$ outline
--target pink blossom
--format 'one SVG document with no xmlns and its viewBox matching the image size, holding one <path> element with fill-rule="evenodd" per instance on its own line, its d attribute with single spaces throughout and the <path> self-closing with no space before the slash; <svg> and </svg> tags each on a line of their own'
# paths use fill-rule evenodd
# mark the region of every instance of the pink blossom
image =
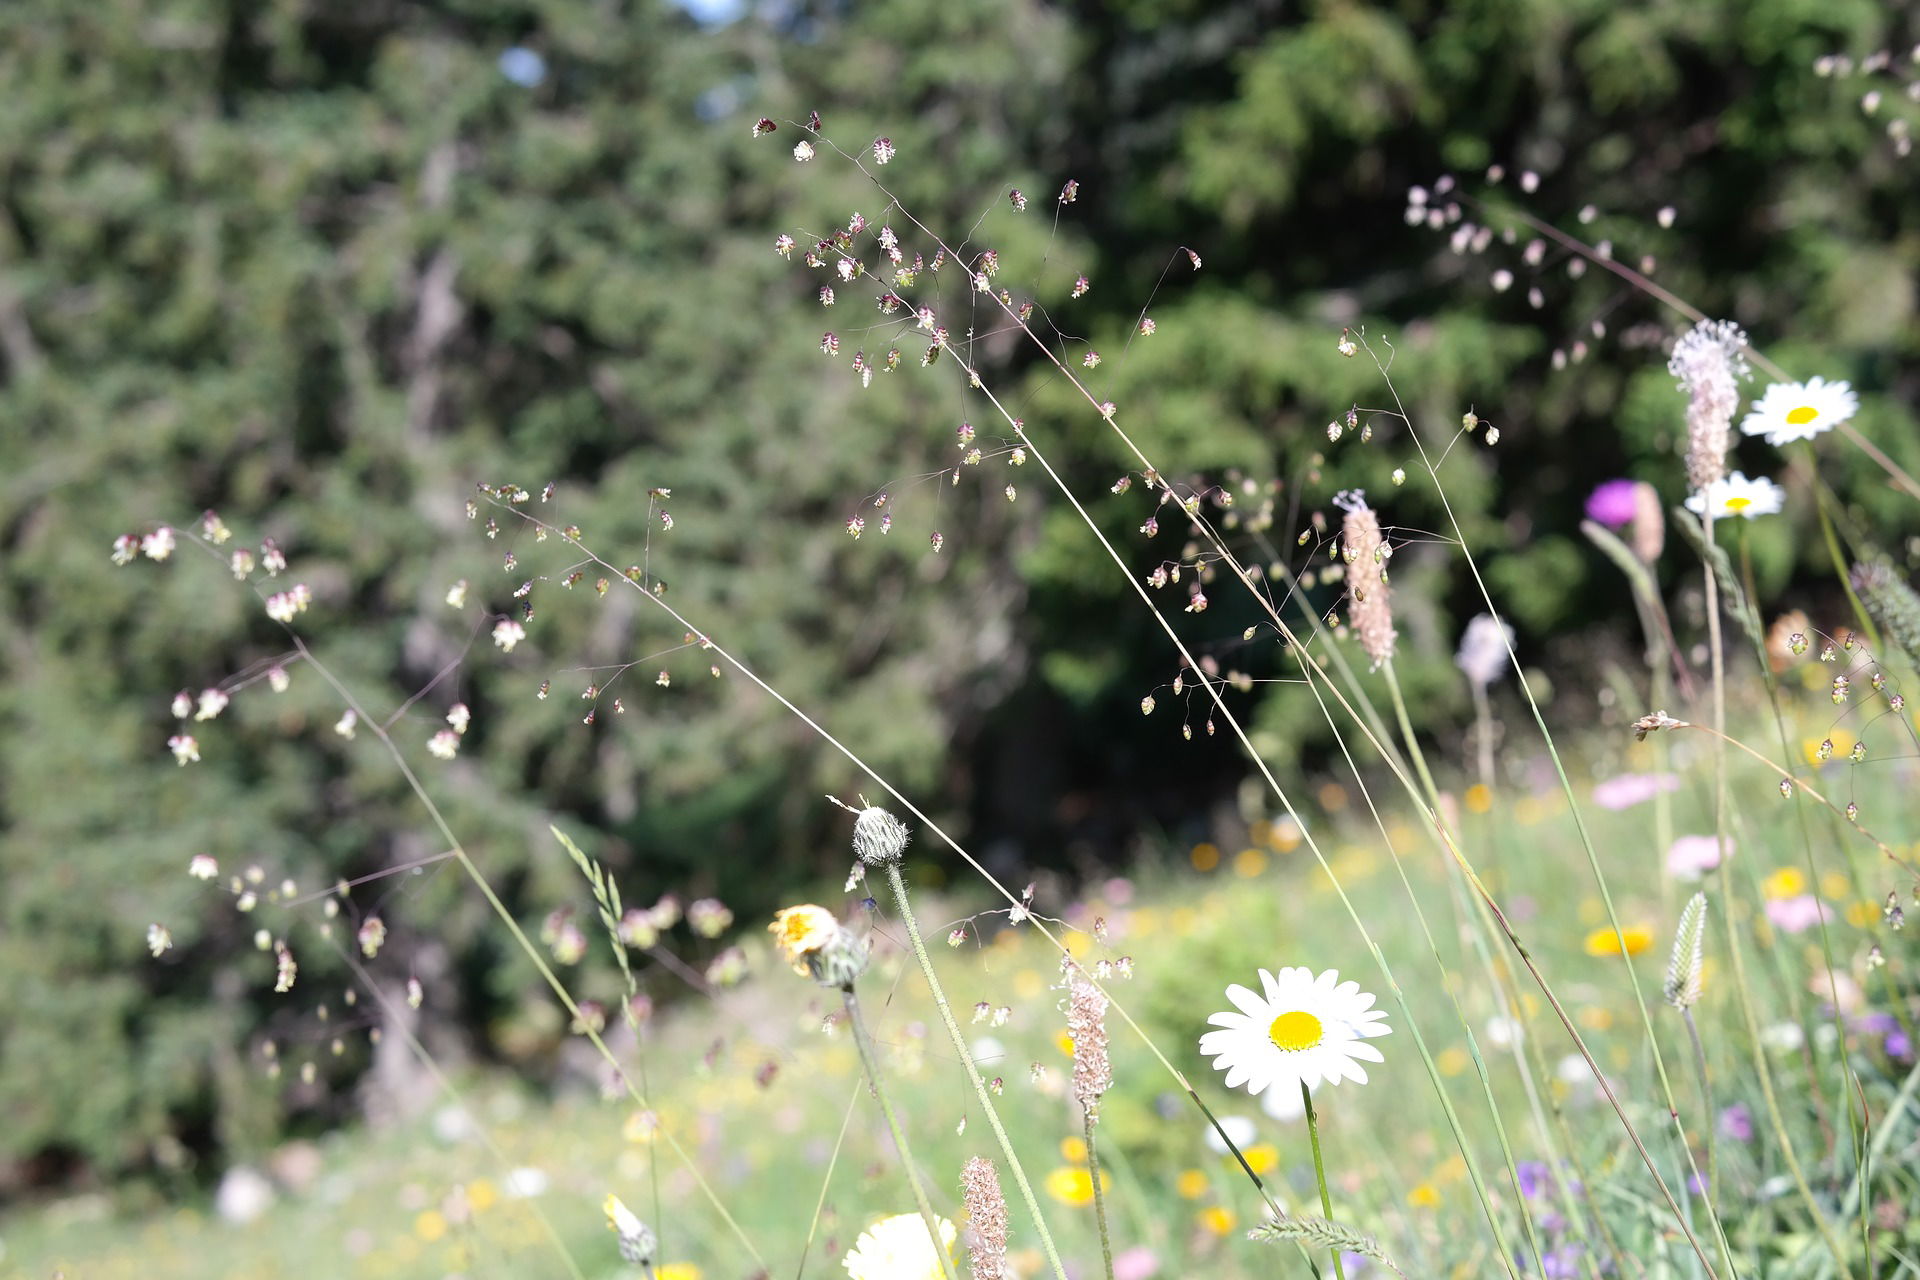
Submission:
<svg viewBox="0 0 1920 1280">
<path fill-rule="evenodd" d="M 1785 933 L 1796 934 L 1834 916 L 1832 910 L 1813 894 L 1804 894 L 1789 898 L 1768 901 L 1765 908 L 1768 921 Z"/>
<path fill-rule="evenodd" d="M 1144 1246 L 1136 1246 L 1113 1256 L 1113 1273 L 1116 1280 L 1148 1280 L 1159 1272 L 1159 1261 L 1151 1250 Z"/>
<path fill-rule="evenodd" d="M 1691 881 L 1701 879 L 1706 872 L 1718 866 L 1720 858 L 1720 843 L 1716 837 L 1707 835 L 1686 835 L 1676 838 L 1668 852 L 1666 862 L 1668 872 L 1677 879 Z"/>
<path fill-rule="evenodd" d="M 1593 800 L 1603 808 L 1615 811 L 1623 810 L 1641 804 L 1659 794 L 1679 790 L 1680 780 L 1676 774 L 1664 773 L 1660 774 L 1623 774 L 1599 783 L 1593 790 Z"/>
</svg>

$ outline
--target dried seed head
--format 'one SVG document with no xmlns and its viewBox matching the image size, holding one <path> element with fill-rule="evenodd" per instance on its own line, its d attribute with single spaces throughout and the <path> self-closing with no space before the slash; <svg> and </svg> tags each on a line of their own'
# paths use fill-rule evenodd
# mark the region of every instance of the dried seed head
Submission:
<svg viewBox="0 0 1920 1280">
<path fill-rule="evenodd" d="M 998 1182 L 997 1170 L 990 1160 L 976 1156 L 966 1161 L 962 1175 L 963 1200 L 968 1219 L 967 1231 L 973 1280 L 1012 1280 L 1014 1273 L 1007 1262 L 1008 1222 L 1005 1201 Z"/>
<path fill-rule="evenodd" d="M 910 838 L 908 828 L 889 812 L 877 806 L 870 806 L 861 810 L 857 816 L 853 836 L 853 848 L 860 861 L 870 867 L 900 862 Z"/>
<path fill-rule="evenodd" d="M 1068 1031 L 1073 1044 L 1073 1095 L 1091 1119 L 1097 1119 L 1099 1099 L 1113 1084 L 1104 1019 L 1109 1000 L 1078 965 L 1068 960 L 1069 1005 L 1068 1010 Z"/>
<path fill-rule="evenodd" d="M 1738 326 L 1728 321 L 1703 320 L 1675 344 L 1668 367 L 1688 397 L 1688 444 L 1686 463 L 1689 488 L 1699 493 L 1726 476 L 1725 456 L 1731 443 L 1730 426 L 1740 401 L 1738 382 L 1750 374 L 1746 357 L 1747 337 Z"/>
<path fill-rule="evenodd" d="M 1335 503 L 1345 508 L 1342 557 L 1350 566 L 1349 579 L 1350 615 L 1361 644 L 1376 669 L 1393 658 L 1395 636 L 1386 570 L 1388 553 L 1375 512 L 1366 505 L 1363 492 L 1355 491 L 1335 497 Z"/>
</svg>

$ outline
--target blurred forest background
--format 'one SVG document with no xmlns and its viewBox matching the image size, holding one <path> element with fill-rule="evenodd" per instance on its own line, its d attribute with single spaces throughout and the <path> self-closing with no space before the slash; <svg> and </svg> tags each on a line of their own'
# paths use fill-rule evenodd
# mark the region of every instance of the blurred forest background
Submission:
<svg viewBox="0 0 1920 1280">
<path fill-rule="evenodd" d="M 546 602 L 511 655 L 486 638 L 520 580 L 564 563 L 523 543 L 516 574 L 462 511 L 477 482 L 557 483 L 557 511 L 609 560 L 647 562 L 676 602 L 1014 877 L 1114 867 L 1234 806 L 1244 768 L 1230 746 L 1138 708 L 1173 676 L 1163 645 L 1072 515 L 1031 474 L 1010 504 L 1000 466 L 952 489 L 910 483 L 953 464 L 955 426 L 986 411 L 944 367 L 857 382 L 820 356 L 817 280 L 774 254 L 772 241 L 886 213 L 848 165 L 792 162 L 793 125 L 756 142 L 754 120 L 822 121 L 848 150 L 891 137 L 890 184 L 928 227 L 1000 246 L 1038 274 L 1001 282 L 1109 354 L 1090 380 L 1158 454 L 1208 482 L 1276 485 L 1274 559 L 1338 487 L 1365 485 L 1409 543 L 1395 563 L 1405 681 L 1440 757 L 1457 762 L 1469 703 L 1451 653 L 1474 602 L 1457 557 L 1423 554 L 1419 532 L 1445 523 L 1427 491 L 1391 487 L 1405 444 L 1329 444 L 1328 419 L 1386 399 L 1376 370 L 1334 352 L 1344 325 L 1393 342 L 1395 385 L 1431 439 L 1472 409 L 1501 429 L 1498 446 L 1464 443 L 1447 465 L 1450 496 L 1564 722 L 1601 713 L 1608 666 L 1638 646 L 1627 586 L 1577 532 L 1583 499 L 1606 476 L 1645 477 L 1678 502 L 1680 413 L 1663 350 L 1682 322 L 1610 276 L 1408 219 L 1408 189 L 1454 174 L 1462 189 L 1601 242 L 1707 312 L 1737 320 L 1790 372 L 1848 378 L 1863 395 L 1857 426 L 1908 469 L 1920 469 L 1919 207 L 1907 145 L 1916 15 L 1870 0 L 1322 2 L 978 0 L 670 5 L 618 0 L 21 0 L 0 9 L 0 525 L 0 825 L 0 1196 L 148 1172 L 187 1179 L 349 1114 L 371 1055 L 351 1051 L 311 1086 L 265 1077 L 259 1047 L 314 1018 L 271 992 L 245 927 L 183 870 L 201 852 L 314 888 L 437 853 L 432 831 L 373 744 L 333 734 L 339 704 L 307 669 L 278 697 L 251 688 L 200 734 L 203 762 L 182 771 L 167 751 L 173 691 L 211 686 L 286 648 L 252 594 L 194 556 L 123 571 L 108 561 L 113 538 L 217 509 L 244 542 L 276 538 L 316 597 L 299 630 L 382 716 L 468 655 L 395 729 L 417 751 L 455 700 L 474 710 L 458 762 L 420 761 L 430 789 L 530 930 L 582 887 L 545 832 L 556 815 L 614 869 L 631 901 L 716 895 L 751 929 L 780 894 L 845 869 L 821 796 L 859 781 L 770 700 L 687 651 L 628 674 L 627 714 L 581 725 L 584 671 L 679 645 L 634 598 Z M 463 882 L 448 874 L 387 882 L 382 981 L 431 980 L 420 1031 L 439 1056 L 552 1071 L 566 1027 Z M 1151 569 L 1139 496 L 1107 492 L 1127 464 L 1095 416 L 1010 334 L 972 348 L 1107 527 Z M 1834 604 L 1809 510 L 1751 529 L 1763 595 L 1798 583 L 1807 608 Z M 1283 683 L 1249 693 L 1264 753 L 1310 775 L 1328 750 L 1324 722 Z M 1827 460 L 1860 525 L 1898 532 L 1906 515 L 1871 462 L 1849 449 Z M 1241 649 L 1239 603 L 1179 623 L 1229 667 L 1280 675 L 1271 650 Z M 844 522 L 880 489 L 895 492 L 897 534 L 848 539 Z M 143 939 L 163 919 L 177 948 L 156 964 Z M 302 982 L 327 979 L 329 957 L 310 949 Z M 1158 334 L 1127 342 L 1149 299 Z M 672 489 L 666 533 L 649 489 Z M 726 940 L 686 942 L 698 965 Z M 829 321 L 866 323 L 853 297 Z"/>
</svg>

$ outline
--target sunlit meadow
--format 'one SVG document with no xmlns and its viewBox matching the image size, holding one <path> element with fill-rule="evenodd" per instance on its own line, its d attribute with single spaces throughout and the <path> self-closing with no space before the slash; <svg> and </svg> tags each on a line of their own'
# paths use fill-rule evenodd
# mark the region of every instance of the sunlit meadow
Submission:
<svg viewBox="0 0 1920 1280">
<path fill-rule="evenodd" d="M 319 697 L 305 724 L 405 782 L 430 850 L 416 867 L 497 913 L 498 936 L 550 990 L 572 1084 L 547 1096 L 411 1039 L 434 976 L 384 970 L 386 886 L 303 883 L 299 868 L 197 858 L 179 871 L 243 921 L 264 981 L 300 1004 L 299 1032 L 248 1049 L 249 1067 L 309 1089 L 396 1036 L 425 1063 L 434 1092 L 406 1117 L 289 1146 L 259 1178 L 258 1207 L 144 1205 L 85 1195 L 6 1226 L 6 1264 L 23 1275 L 124 1276 L 1013 1276 L 1884 1276 L 1920 1271 L 1911 951 L 1902 927 L 1920 862 L 1907 802 L 1920 750 L 1906 696 L 1920 639 L 1920 604 L 1890 558 L 1899 534 L 1860 527 L 1822 476 L 1829 451 L 1862 449 L 1913 500 L 1920 488 L 1852 425 L 1861 398 L 1821 370 L 1776 368 L 1735 325 L 1700 317 L 1612 250 L 1532 221 L 1525 173 L 1417 190 L 1406 211 L 1465 250 L 1512 249 L 1492 288 L 1552 255 L 1611 272 L 1669 309 L 1644 357 L 1672 371 L 1674 509 L 1643 482 L 1599 483 L 1587 508 L 1589 540 L 1631 583 L 1645 650 L 1596 672 L 1598 717 L 1566 725 L 1501 621 L 1501 596 L 1483 585 L 1454 662 L 1474 710 L 1453 751 L 1415 733 L 1400 676 L 1392 561 L 1417 542 L 1481 568 L 1459 525 L 1397 526 L 1396 495 L 1421 488 L 1445 500 L 1457 451 L 1494 451 L 1521 405 L 1428 419 L 1402 405 L 1394 335 L 1330 327 L 1324 360 L 1374 369 L 1368 403 L 1328 404 L 1325 450 L 1376 450 L 1385 485 L 1331 493 L 1317 474 L 1197 478 L 1160 450 L 1153 420 L 1103 397 L 1098 369 L 1155 341 L 1157 292 L 1128 332 L 1077 337 L 1070 305 L 1098 284 L 1053 258 L 1058 228 L 1090 194 L 1073 182 L 993 193 L 965 238 L 919 225 L 888 179 L 916 161 L 886 138 L 836 139 L 818 120 L 763 120 L 766 163 L 811 165 L 870 211 L 773 241 L 823 311 L 822 332 L 768 340 L 816 343 L 835 394 L 892 376 L 951 379 L 953 463 L 931 475 L 850 477 L 844 530 L 863 545 L 911 538 L 929 559 L 968 533 L 955 493 L 1042 505 L 1085 527 L 1083 573 L 1121 576 L 1162 631 L 1167 681 L 1138 693 L 1138 712 L 1173 751 L 1198 736 L 1238 741 L 1251 780 L 1203 841 L 1147 840 L 1124 873 L 1008 884 L 835 730 L 834 706 L 768 686 L 730 644 L 743 618 L 682 613 L 674 593 L 672 484 L 643 495 L 653 528 L 645 547 L 603 547 L 538 477 L 485 480 L 467 506 L 466 575 L 446 582 L 446 609 L 472 636 L 463 663 L 518 661 L 539 644 L 543 616 L 633 601 L 648 624 L 635 656 L 605 670 L 542 655 L 525 697 L 569 703 L 587 731 L 714 681 L 780 703 L 837 769 L 845 868 L 770 921 L 621 884 L 584 831 L 530 830 L 575 891 L 524 922 L 506 909 L 434 778 L 459 763 L 474 715 L 441 688 L 402 708 L 366 707 L 300 631 L 314 599 L 299 554 L 215 514 L 132 530 L 111 551 L 127 568 L 247 594 L 286 634 L 274 653 L 236 652 L 230 681 L 173 700 L 181 788 L 244 704 Z M 1757 593 L 1750 527 L 1798 513 L 1830 549 L 1841 613 Z M 1337 746 L 1303 772 L 1275 766 L 1244 696 L 1258 684 L 1317 700 Z M 1058 371 L 1045 413 L 1002 399 L 989 346 L 1028 342 Z M 1097 431 L 1130 459 L 1120 474 L 1077 474 L 1069 441 Z M 1727 462 L 1742 433 L 1778 450 L 1771 474 L 1748 477 Z M 1201 249 L 1169 245 L 1165 292 L 1205 273 Z M 1256 620 L 1222 636 L 1207 611 L 1229 599 Z M 678 997 L 656 1008 L 636 972 L 672 975 Z M 176 928 L 158 917 L 148 936 L 154 964 L 167 964 Z M 1123 532 L 1089 506 L 1130 501 Z"/>
</svg>

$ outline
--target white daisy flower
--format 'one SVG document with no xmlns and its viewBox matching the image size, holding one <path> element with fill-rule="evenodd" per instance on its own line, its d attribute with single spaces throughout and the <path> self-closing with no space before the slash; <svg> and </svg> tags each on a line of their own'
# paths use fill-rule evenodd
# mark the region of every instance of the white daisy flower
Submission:
<svg viewBox="0 0 1920 1280">
<path fill-rule="evenodd" d="M 843 1259 L 843 1265 L 851 1280 L 939 1280 L 944 1271 L 925 1222 L 918 1214 L 901 1214 L 881 1220 L 862 1233 L 854 1247 Z M 954 1224 L 943 1218 L 935 1218 L 941 1237 L 941 1246 L 950 1256 L 957 1234 Z"/>
<path fill-rule="evenodd" d="M 1778 513 L 1783 508 L 1785 489 L 1764 478 L 1750 480 L 1738 471 L 1710 485 L 1704 494 L 1697 492 L 1687 498 L 1685 504 L 1688 509 L 1699 515 L 1705 515 L 1710 503 L 1715 519 L 1738 516 L 1750 519 L 1762 515 Z"/>
<path fill-rule="evenodd" d="M 1204 1140 L 1208 1148 L 1217 1154 L 1226 1155 L 1231 1149 L 1228 1144 L 1243 1150 L 1257 1141 L 1257 1132 L 1254 1122 L 1249 1118 L 1238 1115 L 1223 1115 L 1218 1118 L 1218 1127 L 1209 1124 L 1204 1131 Z"/>
<path fill-rule="evenodd" d="M 1255 1096 L 1272 1087 L 1297 1093 L 1301 1085 L 1336 1084 L 1345 1078 L 1364 1084 L 1368 1077 L 1358 1061 L 1383 1062 L 1382 1054 L 1365 1039 L 1389 1033 L 1384 1011 L 1373 1009 L 1374 997 L 1353 982 L 1339 983 L 1336 970 L 1328 970 L 1315 977 L 1309 968 L 1283 968 L 1278 975 L 1259 970 L 1263 995 L 1235 983 L 1225 993 L 1238 1010 L 1212 1014 L 1208 1023 L 1220 1029 L 1203 1034 L 1198 1046 L 1225 1075 L 1228 1088 L 1246 1087 Z"/>
<path fill-rule="evenodd" d="M 1741 422 L 1742 433 L 1749 435 L 1764 435 L 1770 444 L 1777 446 L 1817 436 L 1850 419 L 1858 412 L 1858 400 L 1847 381 L 1828 383 L 1818 375 L 1803 383 L 1777 383 L 1769 387 Z"/>
</svg>

